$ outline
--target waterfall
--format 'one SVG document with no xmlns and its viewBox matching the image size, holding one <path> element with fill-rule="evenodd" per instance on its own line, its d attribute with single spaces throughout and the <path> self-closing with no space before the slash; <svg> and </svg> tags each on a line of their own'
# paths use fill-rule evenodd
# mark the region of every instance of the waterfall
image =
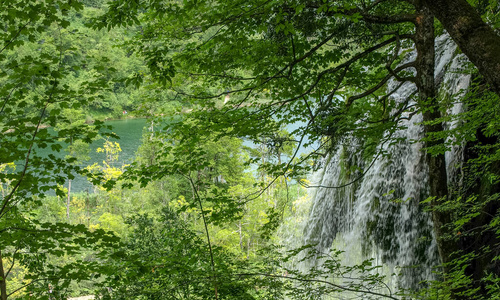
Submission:
<svg viewBox="0 0 500 300">
<path fill-rule="evenodd" d="M 433 278 L 432 267 L 439 264 L 436 244 L 430 214 L 424 211 L 423 205 L 419 203 L 428 197 L 428 172 L 421 143 L 417 142 L 423 136 L 422 118 L 420 114 L 407 114 L 405 119 L 400 121 L 400 129 L 393 133 L 394 143 L 382 143 L 377 149 L 386 153 L 370 161 L 364 161 L 360 154 L 360 143 L 350 138 L 345 138 L 325 162 L 315 185 L 319 186 L 313 197 L 308 219 L 304 229 L 304 244 L 316 244 L 321 251 L 335 249 L 344 251 L 341 258 L 344 265 L 358 264 L 367 259 L 373 259 L 375 264 L 384 265 L 380 270 L 387 278 L 387 283 L 391 288 L 414 289 L 419 287 L 419 282 Z M 464 65 L 464 56 L 456 54 L 456 46 L 446 34 L 436 38 L 436 68 L 435 73 L 440 95 L 460 95 L 469 84 L 470 76 L 459 72 L 459 68 Z M 446 154 L 448 175 L 452 179 L 456 178 L 455 170 L 461 156 L 460 145 L 456 145 Z M 397 101 L 404 101 L 414 93 L 416 88 L 412 83 L 404 83 L 391 97 Z M 461 104 L 454 104 L 447 113 L 454 114 L 459 113 L 462 109 Z M 393 80 L 389 84 L 388 91 L 396 88 L 399 83 Z M 348 172 L 351 166 L 355 166 L 364 171 Z M 445 125 L 449 128 L 460 125 L 454 122 Z M 408 59 L 414 59 L 416 55 L 413 51 Z"/>
</svg>

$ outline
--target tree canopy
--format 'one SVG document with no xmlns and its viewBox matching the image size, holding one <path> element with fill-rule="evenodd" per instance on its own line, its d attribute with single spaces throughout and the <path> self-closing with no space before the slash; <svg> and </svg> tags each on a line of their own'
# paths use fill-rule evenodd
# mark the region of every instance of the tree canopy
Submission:
<svg viewBox="0 0 500 300">
<path fill-rule="evenodd" d="M 499 2 L 455 0 L 378 1 L 282 0 L 144 0 L 84 1 L 62 0 L 31 1 L 15 0 L 0 3 L 0 184 L 0 300 L 32 294 L 48 299 L 47 283 L 65 297 L 76 282 L 89 284 L 105 298 L 170 299 L 280 299 L 285 295 L 298 299 L 345 291 L 395 299 L 378 276 L 367 275 L 377 267 L 368 262 L 347 268 L 338 266 L 339 251 L 328 255 L 315 252 L 309 245 L 291 251 L 288 257 L 273 248 L 273 235 L 286 214 L 294 215 L 293 199 L 301 198 L 301 185 L 322 159 L 326 159 L 345 142 L 359 141 L 366 169 L 345 171 L 363 175 L 378 157 L 388 155 L 379 144 L 399 142 L 392 134 L 403 126 L 401 121 L 421 113 L 428 175 L 429 198 L 420 205 L 430 210 L 441 261 L 441 278 L 430 288 L 456 299 L 485 299 L 498 293 L 500 188 L 498 102 L 500 94 Z M 469 59 L 462 68 L 474 75 L 474 83 L 465 94 L 443 95 L 436 71 L 435 37 L 447 32 Z M 135 162 L 122 168 L 113 165 L 121 149 L 114 132 L 95 116 L 125 116 L 129 110 L 150 120 Z M 458 144 L 463 148 L 462 177 L 458 181 L 447 175 L 445 153 Z M 285 265 L 291 258 L 301 255 L 326 261 L 307 275 Z M 89 144 L 102 136 L 105 161 L 89 166 L 84 163 Z M 71 196 L 71 181 L 77 176 L 88 176 L 97 193 Z M 320 279 L 327 272 L 346 278 L 351 271 L 361 275 L 360 283 L 341 285 Z M 408 85 L 416 91 L 402 101 L 391 96 Z M 447 113 L 453 101 L 464 104 L 464 111 L 455 115 Z M 64 206 L 66 219 L 48 217 L 45 213 L 59 214 Z M 447 127 L 449 121 L 460 122 L 460 129 Z M 70 211 L 82 221 L 71 222 Z M 298 196 L 289 196 L 293 186 Z M 61 155 L 66 146 L 69 155 Z"/>
<path fill-rule="evenodd" d="M 445 138 L 452 133 L 444 131 L 445 104 L 436 94 L 440 83 L 435 81 L 435 32 L 440 33 L 444 27 L 484 77 L 494 95 L 485 97 L 498 98 L 497 78 L 498 34 L 481 17 L 474 7 L 464 1 L 242 1 L 126 2 L 116 1 L 110 5 L 110 12 L 95 22 L 97 28 L 136 24 L 144 26 L 132 48 L 143 55 L 151 72 L 151 78 L 180 97 L 190 99 L 192 104 L 202 108 L 190 116 L 193 125 L 188 131 L 185 124 L 168 127 L 177 132 L 211 132 L 215 128 L 228 128 L 222 133 L 259 140 L 262 133 L 278 129 L 283 124 L 300 123 L 299 128 L 292 132 L 299 147 L 320 139 L 320 147 L 308 157 L 318 157 L 347 136 L 356 137 L 365 143 L 366 157 L 375 156 L 373 144 L 377 144 L 386 132 L 394 131 L 405 112 L 422 113 L 429 173 L 430 204 L 442 262 L 448 266 L 456 257 L 453 253 L 477 251 L 463 248 L 451 237 L 453 233 L 448 226 L 457 216 L 442 208 L 456 197 L 447 178 L 445 153 L 454 139 Z M 489 131 L 489 141 L 481 140 L 486 128 L 497 128 L 489 117 L 472 129 L 473 136 L 457 136 L 458 140 L 484 146 L 495 152 L 497 135 Z M 299 159 L 294 155 L 290 161 L 267 167 L 274 176 L 294 177 L 309 169 L 305 158 Z M 416 85 L 416 95 L 400 103 L 389 97 L 408 81 Z M 495 164 L 491 159 L 488 167 L 473 175 L 481 187 L 484 176 L 496 177 Z M 497 215 L 497 205 L 485 200 L 483 214 Z M 484 16 L 496 19 L 498 4 L 488 4 Z M 132 78 L 137 81 L 150 80 L 139 75 Z M 495 218 L 483 218 L 484 226 Z M 410 49 L 416 49 L 416 56 L 409 55 Z M 493 251 L 486 256 L 491 258 L 498 254 Z M 392 80 L 398 81 L 398 85 L 387 85 Z M 470 195 L 470 190 L 457 197 Z M 442 24 L 435 24 L 434 15 Z M 497 244 L 493 239 L 485 243 Z M 193 137 L 186 135 L 185 142 Z M 465 160 L 473 165 L 475 160 Z M 494 187 L 489 193 L 496 194 Z"/>
</svg>

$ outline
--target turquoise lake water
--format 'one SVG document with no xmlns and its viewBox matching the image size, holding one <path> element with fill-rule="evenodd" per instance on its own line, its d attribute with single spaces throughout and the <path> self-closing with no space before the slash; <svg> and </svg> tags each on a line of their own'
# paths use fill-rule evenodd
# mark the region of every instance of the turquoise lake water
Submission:
<svg viewBox="0 0 500 300">
<path fill-rule="evenodd" d="M 113 127 L 112 131 L 121 138 L 119 139 L 110 139 L 110 141 L 115 141 L 119 143 L 122 150 L 119 155 L 119 158 L 117 162 L 113 163 L 113 166 L 119 167 L 132 162 L 141 143 L 143 132 L 147 124 L 147 119 L 127 119 L 125 120 L 118 120 L 106 121 L 105 124 Z M 97 148 L 101 147 L 102 148 L 105 141 L 104 139 L 100 139 L 93 142 L 90 146 L 91 149 L 90 154 L 90 161 L 85 162 L 83 166 L 90 165 L 97 163 L 102 165 L 105 158 L 105 153 L 97 153 Z M 72 181 L 72 192 L 93 192 L 91 184 L 83 177 L 79 176 Z"/>
<path fill-rule="evenodd" d="M 121 138 L 119 139 L 110 139 L 110 141 L 115 141 L 119 143 L 122 150 L 119 155 L 118 161 L 113 163 L 113 167 L 121 167 L 125 164 L 133 162 L 140 144 L 141 145 L 143 133 L 146 131 L 149 124 L 146 119 L 127 119 L 125 120 L 120 120 L 106 121 L 105 124 L 113 127 L 112 131 Z M 97 153 L 97 148 L 102 147 L 105 141 L 104 139 L 100 139 L 93 142 L 90 146 L 90 160 L 85 162 L 81 166 L 83 167 L 97 163 L 102 166 L 105 159 L 105 153 Z M 93 186 L 84 177 L 78 176 L 72 181 L 71 193 L 84 192 L 93 193 Z M 298 155 L 311 151 L 312 147 L 305 148 L 301 146 L 297 154 Z M 293 130 L 304 124 L 299 123 L 297 124 L 292 124 L 287 127 L 288 132 Z M 253 148 L 258 147 L 249 141 L 244 141 L 245 145 Z M 61 152 L 61 156 L 67 153 Z M 67 187 L 67 182 L 64 186 Z M 254 167 L 251 168 L 253 171 Z"/>
</svg>

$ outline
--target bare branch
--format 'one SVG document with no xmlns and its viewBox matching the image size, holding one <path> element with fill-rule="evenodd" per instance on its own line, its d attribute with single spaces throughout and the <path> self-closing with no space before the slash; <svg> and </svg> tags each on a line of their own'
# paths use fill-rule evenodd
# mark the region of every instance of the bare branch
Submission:
<svg viewBox="0 0 500 300">
<path fill-rule="evenodd" d="M 383 152 L 382 148 L 385 143 L 390 140 L 393 134 L 393 132 L 391 132 L 387 138 L 381 143 L 380 144 L 380 149 L 370 164 L 358 177 L 351 181 L 345 184 L 337 186 L 310 185 L 309 185 L 305 183 L 299 183 L 306 188 L 319 188 L 338 189 L 343 188 L 351 185 L 362 179 L 366 174 L 373 166 L 376 161 L 380 156 Z"/>
<path fill-rule="evenodd" d="M 378 83 L 378 84 L 362 93 L 357 95 L 352 96 L 348 98 L 346 106 L 350 107 L 355 100 L 365 97 L 372 94 L 378 90 L 386 84 L 392 77 L 396 75 L 397 77 L 397 73 L 407 68 L 415 66 L 415 62 L 411 62 L 400 66 L 391 72 Z M 406 78 L 401 80 L 402 81 L 414 81 L 414 80 L 410 78 Z"/>
</svg>

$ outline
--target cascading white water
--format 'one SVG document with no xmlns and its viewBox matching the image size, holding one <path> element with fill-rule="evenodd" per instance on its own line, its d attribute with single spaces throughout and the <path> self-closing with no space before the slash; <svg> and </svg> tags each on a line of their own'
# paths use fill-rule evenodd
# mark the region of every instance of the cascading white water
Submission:
<svg viewBox="0 0 500 300">
<path fill-rule="evenodd" d="M 308 221 L 304 229 L 304 240 L 306 244 L 317 244 L 322 251 L 333 249 L 342 250 L 342 264 L 347 265 L 358 264 L 369 258 L 373 258 L 376 264 L 383 265 L 382 271 L 388 278 L 388 285 L 392 288 L 417 288 L 420 281 L 432 278 L 432 267 L 438 264 L 437 250 L 429 214 L 424 211 L 420 202 L 428 197 L 427 182 L 428 175 L 421 143 L 417 142 L 422 136 L 422 116 L 418 114 L 412 115 L 408 114 L 406 119 L 401 121 L 401 129 L 394 133 L 397 143 L 379 145 L 379 149 L 387 154 L 379 157 L 373 162 L 366 162 L 361 158 L 358 143 L 348 138 L 344 140 L 346 145 L 339 145 L 336 152 L 330 156 L 316 185 L 320 186 L 316 191 L 311 207 Z M 456 46 L 446 34 L 436 39 L 436 78 L 440 86 L 440 93 L 458 94 L 469 85 L 470 76 L 456 72 L 464 63 L 463 55 L 456 55 Z M 395 101 L 406 101 L 416 89 L 412 83 L 405 83 L 392 96 Z M 454 175 L 455 163 L 460 160 L 460 147 L 456 146 L 446 155 L 450 180 Z M 354 165 L 365 171 L 364 175 L 353 183 L 344 187 L 338 188 L 356 179 L 362 173 L 350 174 L 345 170 Z M 450 109 L 449 113 L 455 114 L 461 111 L 461 105 L 457 104 Z M 388 91 L 396 88 L 399 83 L 394 81 L 389 84 Z M 452 122 L 447 127 L 458 126 Z"/>
</svg>

